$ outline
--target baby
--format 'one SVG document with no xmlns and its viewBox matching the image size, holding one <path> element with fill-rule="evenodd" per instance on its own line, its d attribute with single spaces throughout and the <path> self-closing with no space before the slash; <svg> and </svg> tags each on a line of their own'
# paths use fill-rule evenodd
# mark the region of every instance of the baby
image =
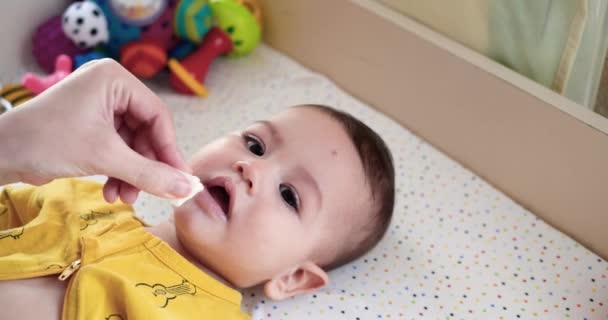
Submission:
<svg viewBox="0 0 608 320">
<path fill-rule="evenodd" d="M 261 285 L 269 298 L 279 300 L 320 289 L 329 282 L 327 271 L 354 260 L 372 248 L 382 237 L 390 222 L 394 200 L 394 170 L 390 153 L 381 138 L 363 123 L 344 113 L 323 106 L 307 105 L 291 108 L 265 121 L 259 121 L 243 131 L 229 134 L 203 147 L 189 160 L 193 175 L 199 177 L 206 189 L 176 209 L 171 219 L 150 228 L 133 216 L 131 207 L 123 203 L 109 204 L 104 201 L 101 186 L 94 183 L 71 179 L 58 180 L 41 187 L 5 188 L 0 199 L 0 279 L 9 280 L 0 282 L 0 307 L 4 317 L 11 319 L 165 319 L 169 318 L 226 319 L 248 319 L 240 309 L 241 296 L 237 289 Z"/>
</svg>

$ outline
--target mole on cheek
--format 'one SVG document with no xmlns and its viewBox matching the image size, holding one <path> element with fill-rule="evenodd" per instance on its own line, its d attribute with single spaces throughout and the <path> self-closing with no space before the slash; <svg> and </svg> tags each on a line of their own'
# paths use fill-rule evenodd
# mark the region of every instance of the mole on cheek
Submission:
<svg viewBox="0 0 608 320">
<path fill-rule="evenodd" d="M 333 157 L 337 157 L 338 155 L 338 154 L 337 150 L 333 149 L 331 153 Z"/>
</svg>

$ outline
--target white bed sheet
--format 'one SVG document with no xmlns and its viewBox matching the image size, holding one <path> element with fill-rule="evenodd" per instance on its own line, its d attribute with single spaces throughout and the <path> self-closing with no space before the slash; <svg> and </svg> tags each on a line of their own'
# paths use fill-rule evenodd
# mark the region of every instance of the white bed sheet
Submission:
<svg viewBox="0 0 608 320">
<path fill-rule="evenodd" d="M 347 94 L 327 79 L 306 69 L 269 47 L 263 45 L 246 58 L 220 60 L 213 64 L 206 82 L 211 92 L 209 98 L 203 100 L 172 94 L 161 81 L 151 85 L 169 104 L 174 114 L 180 146 L 188 157 L 205 143 L 223 134 L 269 116 L 292 105 L 307 103 L 326 104 L 349 112 L 359 117 L 383 136 L 393 153 L 396 167 L 397 196 L 393 222 L 386 237 L 377 248 L 361 259 L 331 273 L 331 284 L 319 292 L 279 302 L 268 301 L 258 288 L 245 291 L 243 308 L 252 313 L 254 319 L 586 319 L 608 319 L 608 263 L 565 235 L 555 230 L 468 170 L 441 153 L 401 126 Z M 151 223 L 161 221 L 172 211 L 167 202 L 143 195 L 135 205 L 138 214 Z"/>
</svg>

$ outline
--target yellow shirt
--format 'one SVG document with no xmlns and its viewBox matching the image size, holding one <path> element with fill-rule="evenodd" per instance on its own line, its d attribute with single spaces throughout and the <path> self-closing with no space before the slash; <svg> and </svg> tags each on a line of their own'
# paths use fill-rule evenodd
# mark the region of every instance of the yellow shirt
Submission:
<svg viewBox="0 0 608 320">
<path fill-rule="evenodd" d="M 109 320 L 144 319 L 250 319 L 240 309 L 241 293 L 222 284 L 197 268 L 176 252 L 167 244 L 144 229 L 145 224 L 134 216 L 131 206 L 122 203 L 108 204 L 103 199 L 100 184 L 76 179 L 62 179 L 40 187 L 6 187 L 0 196 L 0 280 L 28 278 L 56 274 L 68 275 L 68 284 L 64 301 L 62 319 L 105 319 Z M 80 266 L 70 275 L 64 271 L 77 264 L 80 259 Z"/>
</svg>

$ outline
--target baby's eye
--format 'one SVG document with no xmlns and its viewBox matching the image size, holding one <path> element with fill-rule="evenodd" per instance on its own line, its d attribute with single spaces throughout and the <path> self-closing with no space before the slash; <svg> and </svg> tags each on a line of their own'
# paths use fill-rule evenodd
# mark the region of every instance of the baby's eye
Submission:
<svg viewBox="0 0 608 320">
<path fill-rule="evenodd" d="M 253 154 L 257 156 L 263 156 L 265 153 L 265 147 L 263 143 L 259 138 L 255 136 L 250 134 L 247 134 L 243 136 L 247 149 Z"/>
<path fill-rule="evenodd" d="M 300 203 L 298 195 L 294 188 L 290 185 L 286 184 L 281 184 L 279 187 L 279 191 L 281 196 L 283 200 L 287 205 L 291 207 L 297 212 L 299 212 L 300 207 Z"/>
</svg>

